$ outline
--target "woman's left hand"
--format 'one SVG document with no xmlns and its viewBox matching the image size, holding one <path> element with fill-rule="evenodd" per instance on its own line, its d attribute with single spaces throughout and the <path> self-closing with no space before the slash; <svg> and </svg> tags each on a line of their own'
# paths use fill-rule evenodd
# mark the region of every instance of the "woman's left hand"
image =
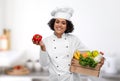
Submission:
<svg viewBox="0 0 120 81">
<path fill-rule="evenodd" d="M 105 59 L 104 57 L 103 57 L 100 62 L 100 66 L 102 67 L 104 63 Z"/>
<path fill-rule="evenodd" d="M 76 64 L 77 61 L 78 63 L 80 62 L 75 60 L 77 59 L 73 58 L 72 57 L 71 64 Z"/>
</svg>

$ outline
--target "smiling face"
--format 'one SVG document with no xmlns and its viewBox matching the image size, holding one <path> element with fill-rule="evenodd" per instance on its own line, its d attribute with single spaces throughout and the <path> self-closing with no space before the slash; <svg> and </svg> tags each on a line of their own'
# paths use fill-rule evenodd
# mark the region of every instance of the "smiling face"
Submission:
<svg viewBox="0 0 120 81">
<path fill-rule="evenodd" d="M 67 24 L 66 20 L 61 18 L 57 18 L 55 21 L 54 25 L 55 35 L 59 38 L 61 38 L 62 34 L 66 31 L 67 25 Z"/>
</svg>

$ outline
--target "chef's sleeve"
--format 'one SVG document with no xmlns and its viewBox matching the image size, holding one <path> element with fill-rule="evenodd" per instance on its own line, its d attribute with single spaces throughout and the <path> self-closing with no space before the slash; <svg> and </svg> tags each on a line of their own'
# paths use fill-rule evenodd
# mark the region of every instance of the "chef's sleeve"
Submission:
<svg viewBox="0 0 120 81">
<path fill-rule="evenodd" d="M 75 48 L 78 50 L 82 51 L 86 51 L 90 50 L 83 42 L 82 43 L 78 37 L 76 37 L 75 40 Z"/>
<path fill-rule="evenodd" d="M 46 66 L 49 65 L 50 60 L 49 59 L 48 52 L 44 51 L 41 50 L 40 53 L 40 63 L 42 66 Z"/>
</svg>

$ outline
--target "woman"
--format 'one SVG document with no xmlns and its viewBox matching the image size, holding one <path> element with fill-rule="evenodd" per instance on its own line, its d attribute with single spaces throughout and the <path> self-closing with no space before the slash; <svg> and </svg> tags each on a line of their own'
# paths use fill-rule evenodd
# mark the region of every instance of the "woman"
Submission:
<svg viewBox="0 0 120 81">
<path fill-rule="evenodd" d="M 52 28 L 53 32 L 54 30 L 53 35 L 52 35 L 44 39 L 43 41 L 39 42 L 35 42 L 33 41 L 34 44 L 40 45 L 41 49 L 40 58 L 41 65 L 46 66 L 48 66 L 50 75 L 50 77 L 49 81 L 80 81 L 80 77 L 79 74 L 73 73 L 72 74 L 69 70 L 74 51 L 77 50 L 84 51 L 82 50 L 87 50 L 86 46 L 75 36 L 69 33 L 73 32 L 74 28 L 74 27 L 70 19 L 73 13 L 73 9 L 69 8 L 58 8 L 54 10 L 53 11 L 52 13 L 51 13 L 53 17 L 49 22 L 48 24 L 51 30 Z"/>
</svg>

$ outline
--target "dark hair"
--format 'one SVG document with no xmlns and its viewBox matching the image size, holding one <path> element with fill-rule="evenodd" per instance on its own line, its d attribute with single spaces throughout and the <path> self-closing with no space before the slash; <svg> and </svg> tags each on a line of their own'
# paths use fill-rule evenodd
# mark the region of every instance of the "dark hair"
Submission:
<svg viewBox="0 0 120 81">
<path fill-rule="evenodd" d="M 74 28 L 74 26 L 71 21 L 67 20 L 66 19 L 67 24 L 67 28 L 65 32 L 65 33 L 69 33 L 73 32 Z M 54 31 L 54 24 L 56 19 L 52 18 L 48 23 L 48 25 L 50 28 L 51 29 Z"/>
</svg>

